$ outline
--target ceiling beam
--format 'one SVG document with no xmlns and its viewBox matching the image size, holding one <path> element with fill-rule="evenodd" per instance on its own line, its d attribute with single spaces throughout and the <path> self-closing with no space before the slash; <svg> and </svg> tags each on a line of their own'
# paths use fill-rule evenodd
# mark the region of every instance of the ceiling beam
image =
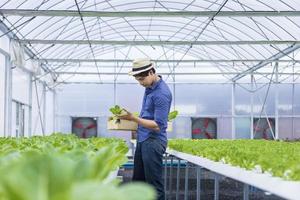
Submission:
<svg viewBox="0 0 300 200">
<path fill-rule="evenodd" d="M 275 62 L 279 59 L 287 55 L 300 48 L 300 45 L 298 44 L 291 46 L 268 58 L 268 61 L 262 61 L 256 65 L 244 71 L 232 78 L 232 81 L 235 82 L 240 79 L 246 76 L 263 67 L 271 63 L 271 62 Z"/>
<path fill-rule="evenodd" d="M 68 45 L 66 44 L 73 45 L 87 45 L 91 44 L 98 45 L 141 45 L 145 46 L 152 45 L 150 46 L 172 45 L 263 45 L 278 44 L 276 45 L 285 44 L 300 44 L 300 40 L 260 40 L 238 41 L 161 41 L 157 40 L 151 41 L 135 41 L 113 40 L 60 40 L 51 40 L 31 39 L 23 39 L 25 40 L 20 40 L 21 43 L 26 44 L 61 44 Z"/>
<path fill-rule="evenodd" d="M 214 15 L 217 11 L 123 11 L 119 12 L 115 11 L 81 11 L 81 15 L 84 17 L 210 17 Z M 0 9 L 0 13 L 9 16 L 46 16 L 53 17 L 57 16 L 66 17 L 80 17 L 80 16 L 77 10 L 44 10 L 22 9 Z M 259 17 L 284 16 L 282 17 L 291 16 L 300 16 L 300 11 L 221 11 L 215 17 Z"/>
<path fill-rule="evenodd" d="M 209 59 L 189 60 L 155 60 L 154 58 L 153 62 L 158 63 L 179 63 L 177 62 L 184 63 L 226 63 L 253 62 L 272 61 L 273 63 L 273 60 L 261 59 Z M 60 59 L 48 58 L 44 58 L 42 59 L 36 59 L 36 61 L 48 63 L 92 63 L 96 62 L 109 63 L 132 63 L 133 59 Z M 283 63 L 296 62 L 300 62 L 300 60 L 279 60 L 275 62 Z"/>
<path fill-rule="evenodd" d="M 128 76 L 128 73 L 126 72 L 121 72 L 117 73 L 113 72 L 99 72 L 101 73 L 95 72 L 76 72 L 63 71 L 59 72 L 56 72 L 56 74 L 76 75 L 99 75 L 97 74 L 104 75 L 124 75 Z M 237 72 L 176 72 L 171 74 L 178 75 L 218 75 L 235 75 L 240 74 Z M 270 72 L 255 72 L 254 75 L 272 75 L 272 73 Z M 278 73 L 278 75 L 300 75 L 300 73 L 288 73 L 280 72 L 282 73 Z M 160 75 L 168 75 L 171 73 L 169 72 L 159 72 Z"/>
<path fill-rule="evenodd" d="M 136 82 L 125 82 L 127 81 L 122 82 L 118 81 L 119 82 L 109 81 L 101 81 L 103 82 L 95 81 L 86 81 L 82 82 L 76 81 L 59 81 L 55 83 L 58 84 L 95 84 L 99 85 L 106 84 L 114 84 L 121 85 L 132 84 L 136 85 L 140 83 Z M 170 84 L 177 84 L 175 85 L 184 84 L 189 84 L 187 85 L 193 84 L 197 85 L 199 84 L 210 85 L 214 84 L 218 85 L 222 84 L 223 85 L 229 85 L 233 83 L 227 81 L 223 82 L 225 81 L 216 82 L 218 81 L 212 82 L 202 81 L 200 80 L 196 82 L 190 82 L 184 81 L 176 82 L 168 81 L 165 83 Z M 298 82 L 283 82 L 279 84 L 293 84 L 297 83 L 298 85 Z M 246 82 L 242 84 L 251 84 L 250 82 Z"/>
</svg>

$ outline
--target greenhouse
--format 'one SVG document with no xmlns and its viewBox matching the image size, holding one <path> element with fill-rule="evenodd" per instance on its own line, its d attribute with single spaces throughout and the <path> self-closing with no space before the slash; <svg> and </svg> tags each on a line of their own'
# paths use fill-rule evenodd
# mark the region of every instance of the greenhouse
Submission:
<svg viewBox="0 0 300 200">
<path fill-rule="evenodd" d="M 2 0 L 0 7 L 0 200 L 176 200 L 240 200 L 300 200 L 300 6 L 300 2 L 296 0 L 169 0 L 142 1 L 100 0 Z"/>
</svg>

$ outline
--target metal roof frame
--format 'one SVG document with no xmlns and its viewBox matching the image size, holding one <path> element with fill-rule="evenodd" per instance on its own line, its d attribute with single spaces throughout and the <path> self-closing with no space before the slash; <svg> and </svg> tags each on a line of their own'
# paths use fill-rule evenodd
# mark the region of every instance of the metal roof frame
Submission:
<svg viewBox="0 0 300 200">
<path fill-rule="evenodd" d="M 214 15 L 216 11 L 81 11 L 82 17 L 210 17 Z M 0 9 L 0 13 L 4 15 L 11 16 L 22 16 L 26 17 L 31 16 L 52 16 L 73 17 L 80 17 L 78 11 L 72 10 L 44 10 L 22 9 Z M 300 16 L 300 11 L 221 11 L 214 17 L 262 17 L 273 16 L 271 17 L 278 16 Z"/>
<path fill-rule="evenodd" d="M 275 60 L 269 59 L 212 59 L 214 60 L 207 59 L 195 60 L 197 59 L 191 60 L 180 60 L 176 59 L 168 60 L 158 59 L 160 60 L 154 59 L 152 59 L 153 62 L 158 63 L 175 63 L 179 62 L 184 63 L 229 63 L 250 62 L 257 62 L 268 61 L 272 62 Z M 93 62 L 112 63 L 116 63 L 120 62 L 121 63 L 126 62 L 130 63 L 134 60 L 130 59 L 59 59 L 47 58 L 43 58 L 41 59 L 36 59 L 37 61 L 51 63 L 64 63 L 68 62 L 73 63 L 81 63 L 85 62 L 89 63 L 90 62 L 95 63 Z M 300 62 L 300 60 L 276 60 L 276 62 L 282 63 L 299 62 Z"/>
<path fill-rule="evenodd" d="M 270 57 L 267 61 L 262 61 L 256 65 L 244 71 L 232 78 L 232 81 L 235 82 L 249 74 L 250 74 L 255 71 L 267 65 L 272 62 L 276 62 L 279 59 L 291 53 L 300 48 L 300 45 L 298 44 L 297 44 L 289 47 Z"/>
<path fill-rule="evenodd" d="M 242 41 L 164 41 L 156 40 L 148 41 L 150 40 L 142 41 L 138 41 L 130 40 L 132 41 L 116 40 L 62 40 L 49 40 L 29 39 L 22 39 L 24 40 L 20 40 L 19 39 L 20 43 L 27 44 L 66 44 L 87 45 L 91 44 L 98 45 L 134 45 L 145 46 L 149 45 L 154 46 L 169 45 L 256 45 L 285 44 L 300 44 L 300 40 L 270 40 Z"/>
<path fill-rule="evenodd" d="M 179 63 L 190 63 L 194 67 L 198 63 L 209 63 L 213 69 L 211 73 L 216 69 L 220 69 L 220 74 L 235 76 L 225 77 L 234 82 L 247 75 L 273 62 L 298 64 L 300 59 L 288 56 L 283 60 L 279 60 L 300 47 L 300 38 L 297 33 L 300 28 L 298 21 L 300 16 L 300 4 L 292 1 L 262 2 L 258 0 L 254 2 L 248 1 L 212 1 L 214 0 L 184 2 L 176 1 L 169 2 L 165 1 L 155 2 L 147 1 L 143 2 L 101 1 L 90 2 L 86 1 L 64 3 L 64 1 L 50 1 L 37 2 L 30 0 L 19 2 L 15 0 L 7 0 L 0 5 L 0 14 L 8 31 L 13 33 L 26 48 L 30 50 L 29 55 L 50 69 L 54 66 L 55 72 L 59 72 L 62 65 L 67 72 L 66 64 L 73 68 L 72 63 L 94 62 L 97 67 L 97 62 L 106 67 L 116 68 L 125 63 L 131 62 L 131 46 L 137 54 L 146 55 L 149 48 L 158 49 L 156 57 L 152 57 L 154 62 L 162 64 L 167 62 L 171 74 L 177 74 L 174 70 Z M 161 33 L 156 32 L 160 28 L 155 26 L 162 26 Z M 117 48 L 119 60 L 114 55 Z M 172 51 L 177 53 L 176 57 L 172 57 Z M 283 71 L 282 75 L 290 70 Z M 148 36 L 146 32 L 152 31 Z M 104 63 L 115 63 L 108 65 Z M 83 67 L 79 63 L 78 67 Z M 282 65 L 282 70 L 286 67 Z M 116 70 L 115 74 L 120 74 Z"/>
</svg>

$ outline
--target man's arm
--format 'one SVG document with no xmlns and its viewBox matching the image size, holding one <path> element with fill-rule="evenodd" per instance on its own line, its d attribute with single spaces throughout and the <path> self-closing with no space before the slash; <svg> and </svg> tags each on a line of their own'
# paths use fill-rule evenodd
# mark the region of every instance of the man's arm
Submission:
<svg viewBox="0 0 300 200">
<path fill-rule="evenodd" d="M 159 131 L 160 131 L 158 124 L 153 120 L 145 119 L 138 117 L 134 117 L 132 121 L 134 121 L 138 123 L 140 125 L 146 128 L 148 128 L 158 132 Z"/>
<path fill-rule="evenodd" d="M 170 100 L 164 96 L 157 96 L 154 100 L 154 120 L 145 119 L 132 115 L 131 113 L 124 109 L 127 113 L 127 115 L 118 117 L 121 119 L 125 119 L 130 121 L 134 121 L 143 127 L 151 129 L 157 132 L 159 132 L 163 127 L 167 126 L 166 124 L 167 122 L 170 105 Z"/>
<path fill-rule="evenodd" d="M 158 124 L 153 120 L 144 119 L 136 116 L 132 115 L 133 114 L 127 111 L 128 115 L 126 115 L 118 117 L 118 118 L 127 120 L 132 121 L 133 121 L 146 128 L 148 128 L 158 132 L 159 131 L 160 131 Z"/>
</svg>

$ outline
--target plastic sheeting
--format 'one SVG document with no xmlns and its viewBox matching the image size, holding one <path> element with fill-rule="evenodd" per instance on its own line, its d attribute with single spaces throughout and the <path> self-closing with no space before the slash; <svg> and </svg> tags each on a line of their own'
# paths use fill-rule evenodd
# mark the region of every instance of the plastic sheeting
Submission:
<svg viewBox="0 0 300 200">
<path fill-rule="evenodd" d="M 291 13 L 300 9 L 300 3 L 294 0 L 276 1 L 245 0 L 241 1 L 227 1 L 224 6 L 221 6 L 224 1 L 205 1 L 197 0 L 181 1 L 177 0 L 169 1 L 163 0 L 159 1 L 133 1 L 125 2 L 120 0 L 102 1 L 98 0 L 92 1 L 78 1 L 78 6 L 73 0 L 60 1 L 8 0 L 0 4 L 0 9 L 15 9 L 9 14 L 2 13 L 5 17 L 4 24 L 20 39 L 29 40 L 33 39 L 44 40 L 68 40 L 73 41 L 84 40 L 87 44 L 61 44 L 25 42 L 28 48 L 40 58 L 46 59 L 131 59 L 148 56 L 153 59 L 176 60 L 182 59 L 213 60 L 219 59 L 234 60 L 247 60 L 243 62 L 210 63 L 211 73 L 217 66 L 219 74 L 231 72 L 240 73 L 256 65 L 260 61 L 248 61 L 254 59 L 266 59 L 287 49 L 300 39 L 300 18 L 297 13 Z M 115 12 L 137 12 L 144 11 L 153 12 L 157 11 L 164 12 L 178 11 L 187 12 L 198 12 L 209 11 L 216 14 L 212 21 L 210 16 L 188 16 L 184 15 L 172 16 L 132 16 L 128 17 L 108 16 L 84 16 L 82 21 L 77 13 L 77 7 L 80 11 Z M 87 40 L 106 41 L 136 41 L 141 42 L 153 41 L 157 42 L 166 41 L 187 41 L 186 45 L 163 45 L 159 44 L 153 45 L 134 45 L 88 44 Z M 228 74 L 223 76 L 195 77 L 178 76 L 177 80 L 184 81 L 201 79 L 207 82 L 215 81 L 224 82 L 232 79 L 236 74 Z M 62 11 L 48 16 L 40 16 L 33 14 L 25 17 L 19 14 L 20 9 L 28 9 L 34 12 L 43 10 L 47 13 L 56 10 Z M 67 81 L 94 81 L 94 75 L 77 75 Z M 14 58 L 18 64 L 22 63 L 22 52 L 16 43 L 14 49 Z M 65 67 L 61 67 L 61 63 L 44 63 L 51 69 L 58 68 L 69 68 L 72 64 L 68 62 L 64 63 Z M 197 42 L 211 42 L 214 41 L 225 41 L 226 44 L 219 45 L 193 44 Z M 273 12 L 274 15 L 261 16 L 257 11 L 264 11 Z M 225 11 L 233 12 L 231 16 L 220 16 Z M 104 81 L 113 81 L 113 76 L 104 77 Z M 244 11 L 254 12 L 254 15 L 245 15 Z M 249 44 L 257 41 L 262 41 L 266 44 Z M 229 42 L 245 42 L 245 44 L 233 44 Z M 73 12 L 77 15 L 70 16 L 67 11 Z M 287 60 L 293 60 L 292 56 L 288 55 Z M 287 11 L 290 13 L 283 16 L 283 11 Z M 77 68 L 73 68 L 69 71 L 76 72 Z M 108 63 L 102 63 L 98 66 L 106 65 Z M 279 45 L 280 41 L 285 43 Z M 269 73 L 273 71 L 268 69 Z M 177 68 L 181 68 L 180 64 Z"/>
<path fill-rule="evenodd" d="M 30 75 L 26 72 L 19 68 L 13 68 L 12 71 L 12 98 L 24 104 L 29 104 L 29 90 L 31 82 L 30 79 Z"/>
<path fill-rule="evenodd" d="M 54 101 L 54 92 L 52 91 L 47 90 L 46 93 L 46 108 L 45 119 L 46 117 L 45 126 L 45 133 L 46 135 L 51 134 L 54 130 L 55 126 L 54 122 L 56 120 L 54 119 L 55 115 L 54 106 L 55 106 Z"/>
<path fill-rule="evenodd" d="M 17 41 L 13 40 L 11 40 L 10 43 L 10 57 L 12 62 L 14 66 L 21 67 L 25 67 L 26 62 L 25 59 L 25 54 L 24 49 Z"/>
<path fill-rule="evenodd" d="M 57 95 L 57 130 L 70 132 L 72 126 L 64 123 L 70 123 L 70 118 L 75 116 L 88 117 L 98 117 L 98 132 L 99 136 L 118 135 L 121 133 L 106 130 L 106 121 L 110 113 L 109 108 L 116 103 L 128 109 L 133 112 L 139 112 L 143 93 L 143 88 L 136 84 L 130 84 L 116 85 L 116 90 L 114 93 L 114 84 L 108 84 L 100 85 L 94 84 L 72 84 L 62 86 Z M 169 138 L 190 138 L 192 133 L 191 126 L 191 117 L 208 117 L 217 118 L 217 138 L 222 139 L 228 139 L 232 138 L 231 97 L 232 84 L 216 84 L 212 85 L 206 84 L 193 84 L 192 86 L 183 84 L 175 86 L 175 97 L 173 94 L 173 103 L 175 102 L 175 109 L 179 111 L 179 117 L 174 120 L 172 132 L 168 133 Z M 236 99 L 235 138 L 250 138 L 251 128 L 250 120 L 251 106 L 249 98 L 249 92 L 241 88 L 237 87 Z M 279 89 L 280 95 L 292 96 L 291 90 L 286 88 L 291 88 L 290 84 L 284 84 Z M 294 101 L 294 106 L 292 106 L 290 98 L 279 98 L 279 105 L 288 105 L 288 107 L 296 107 L 298 102 Z M 280 109 L 279 116 L 279 128 L 288 122 L 280 121 L 288 116 L 292 113 L 284 112 Z M 267 99 L 266 106 L 270 108 L 274 106 L 273 111 L 275 110 L 274 100 L 274 93 L 270 93 L 270 95 Z M 284 135 L 292 136 L 292 132 L 284 132 L 281 127 L 279 131 L 279 136 L 285 137 Z M 255 109 L 254 117 L 258 117 L 262 106 L 259 104 Z M 262 90 L 260 93 L 262 100 L 266 91 Z M 294 124 L 294 137 L 297 133 L 296 124 Z M 173 93 L 173 85 L 171 84 L 170 88 Z M 170 108 L 174 111 L 174 103 Z M 295 118 L 297 113 L 295 108 L 294 112 Z M 262 118 L 266 114 L 262 111 Z M 297 84 L 295 90 L 300 88 Z M 246 83 L 243 87 L 247 87 Z M 282 106 L 277 107 L 282 108 Z"/>
</svg>

